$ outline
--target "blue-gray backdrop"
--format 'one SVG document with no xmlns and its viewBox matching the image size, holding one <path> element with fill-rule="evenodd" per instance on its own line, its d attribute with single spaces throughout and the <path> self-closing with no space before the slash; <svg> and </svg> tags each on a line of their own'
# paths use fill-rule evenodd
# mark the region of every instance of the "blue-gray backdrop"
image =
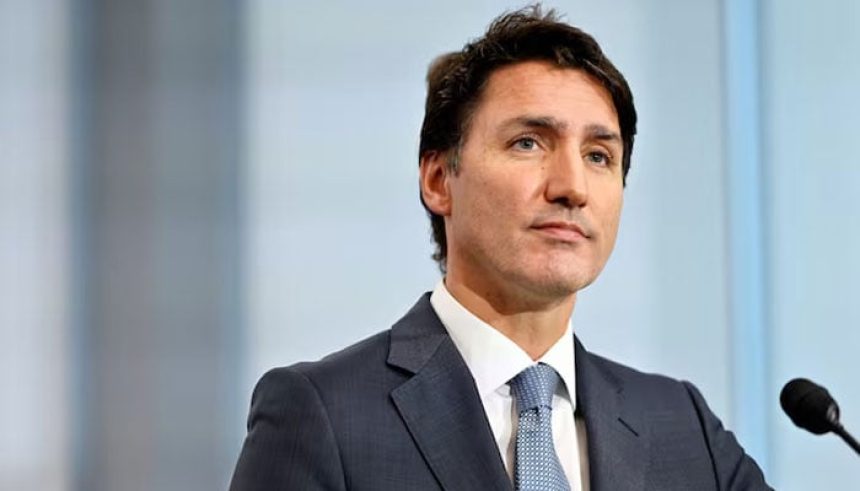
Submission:
<svg viewBox="0 0 860 491">
<path fill-rule="evenodd" d="M 203 0 L 2 0 L 0 9 L 0 320 L 0 490 L 200 490 L 226 487 L 244 432 L 244 419 L 253 383 L 267 368 L 321 356 L 388 326 L 438 280 L 426 220 L 418 200 L 416 155 L 427 65 L 435 56 L 477 36 L 500 11 L 522 6 L 515 2 L 283 1 L 210 2 Z M 836 437 L 814 437 L 794 428 L 777 407 L 779 389 L 790 378 L 804 375 L 827 385 L 842 404 L 844 424 L 860 434 L 860 393 L 855 382 L 860 334 L 854 279 L 860 276 L 860 166 L 851 146 L 859 126 L 860 6 L 851 0 L 793 1 L 757 0 L 554 1 L 569 21 L 593 33 L 633 87 L 641 120 L 616 252 L 598 282 L 580 295 L 573 326 L 589 348 L 638 367 L 692 380 L 780 490 L 846 489 L 860 481 L 857 459 Z"/>
</svg>

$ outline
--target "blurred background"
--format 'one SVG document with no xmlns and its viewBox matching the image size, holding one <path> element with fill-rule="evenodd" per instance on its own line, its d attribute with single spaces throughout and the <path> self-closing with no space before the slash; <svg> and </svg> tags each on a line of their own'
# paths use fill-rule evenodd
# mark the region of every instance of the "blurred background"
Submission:
<svg viewBox="0 0 860 491">
<path fill-rule="evenodd" d="M 206 490 L 226 488 L 240 449 L 252 386 L 265 369 L 321 356 L 387 327 L 438 281 L 427 220 L 417 198 L 417 150 L 427 63 L 480 34 L 495 15 L 523 4 L 511 2 L 405 1 L 0 0 L 0 490 Z M 860 436 L 860 392 L 856 382 L 860 328 L 856 281 L 860 274 L 860 169 L 854 149 L 860 111 L 860 4 L 851 0 L 659 0 L 553 1 L 569 21 L 592 33 L 629 80 L 641 120 L 617 249 L 599 281 L 580 295 L 573 323 L 587 348 L 635 366 L 692 380 L 779 490 L 850 489 L 860 484 L 858 459 L 834 436 L 814 437 L 792 426 L 777 405 L 779 389 L 791 377 L 804 376 L 825 384 L 841 404 L 845 426 Z"/>
</svg>

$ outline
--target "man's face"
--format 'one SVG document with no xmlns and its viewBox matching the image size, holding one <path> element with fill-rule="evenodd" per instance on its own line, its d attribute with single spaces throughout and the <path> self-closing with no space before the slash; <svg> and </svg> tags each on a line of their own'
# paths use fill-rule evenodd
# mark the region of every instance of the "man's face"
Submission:
<svg viewBox="0 0 860 491">
<path fill-rule="evenodd" d="M 545 300 L 567 297 L 591 283 L 601 271 L 614 246 L 623 198 L 622 163 L 623 146 L 616 112 L 609 93 L 585 72 L 540 62 L 523 62 L 499 69 L 491 75 L 471 119 L 461 151 L 458 171 L 446 177 L 451 204 L 446 217 L 449 275 L 488 291 L 502 290 Z"/>
</svg>

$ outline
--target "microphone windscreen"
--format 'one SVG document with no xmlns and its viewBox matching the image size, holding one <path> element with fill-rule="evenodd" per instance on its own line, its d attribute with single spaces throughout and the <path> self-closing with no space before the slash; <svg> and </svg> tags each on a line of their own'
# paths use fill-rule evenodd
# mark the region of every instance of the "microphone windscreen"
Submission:
<svg viewBox="0 0 860 491">
<path fill-rule="evenodd" d="M 837 404 L 824 387 L 822 387 L 807 379 L 797 378 L 787 383 L 782 390 L 780 396 L 780 403 L 783 409 L 795 425 L 816 434 L 822 434 L 832 431 L 837 428 L 839 419 L 839 410 Z"/>
</svg>

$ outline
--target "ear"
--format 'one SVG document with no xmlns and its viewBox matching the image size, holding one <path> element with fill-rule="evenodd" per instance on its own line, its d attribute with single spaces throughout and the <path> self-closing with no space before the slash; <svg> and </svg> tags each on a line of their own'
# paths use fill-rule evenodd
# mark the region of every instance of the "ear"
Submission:
<svg viewBox="0 0 860 491">
<path fill-rule="evenodd" d="M 433 212 L 441 216 L 451 216 L 451 198 L 449 180 L 453 172 L 448 166 L 447 153 L 432 151 L 426 153 L 421 159 L 419 172 L 421 196 L 426 206 Z"/>
</svg>

